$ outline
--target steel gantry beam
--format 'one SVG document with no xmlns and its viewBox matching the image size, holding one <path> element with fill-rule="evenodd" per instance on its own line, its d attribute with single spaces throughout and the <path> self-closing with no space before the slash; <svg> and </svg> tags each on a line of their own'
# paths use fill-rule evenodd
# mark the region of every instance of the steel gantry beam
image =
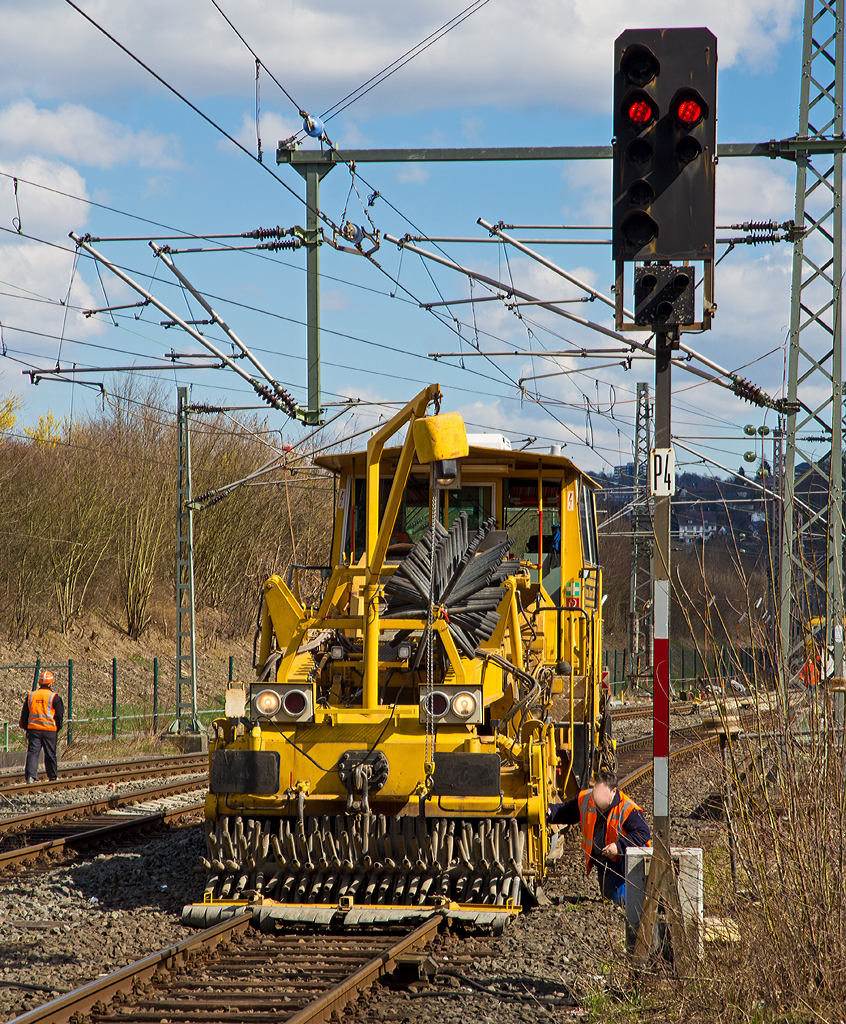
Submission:
<svg viewBox="0 0 846 1024">
<path fill-rule="evenodd" d="M 823 672 L 843 676 L 843 551 L 842 388 L 841 315 L 842 264 L 844 0 L 805 0 L 797 156 L 795 224 L 803 229 L 794 245 L 788 374 L 788 397 L 783 474 L 784 504 L 779 600 L 782 687 L 786 688 L 804 657 L 804 636 L 811 616 L 825 617 L 826 643 L 832 662 L 823 653 Z"/>
</svg>

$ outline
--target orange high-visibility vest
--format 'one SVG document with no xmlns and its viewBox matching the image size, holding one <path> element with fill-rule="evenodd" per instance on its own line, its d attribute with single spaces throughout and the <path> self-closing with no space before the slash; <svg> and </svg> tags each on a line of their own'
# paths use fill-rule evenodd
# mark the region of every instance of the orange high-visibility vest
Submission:
<svg viewBox="0 0 846 1024">
<path fill-rule="evenodd" d="M 585 854 L 587 871 L 590 872 L 592 865 L 591 861 L 594 833 L 598 812 L 593 797 L 592 788 L 580 792 L 579 799 L 582 839 L 582 847 Z M 623 824 L 634 810 L 642 811 L 642 809 L 621 791 L 619 791 L 620 802 L 608 812 L 605 836 L 605 846 L 617 841 Z M 622 859 L 617 857 L 610 860 L 615 861 Z M 647 842 L 647 847 L 651 847 L 651 843 Z"/>
<path fill-rule="evenodd" d="M 820 667 L 818 661 L 809 659 L 803 665 L 799 673 L 800 679 L 804 686 L 810 688 L 818 685 L 820 681 Z"/>
<path fill-rule="evenodd" d="M 27 729 L 47 731 L 57 731 L 55 715 L 53 708 L 55 693 L 49 689 L 42 687 L 29 693 L 28 698 L 29 713 Z"/>
</svg>

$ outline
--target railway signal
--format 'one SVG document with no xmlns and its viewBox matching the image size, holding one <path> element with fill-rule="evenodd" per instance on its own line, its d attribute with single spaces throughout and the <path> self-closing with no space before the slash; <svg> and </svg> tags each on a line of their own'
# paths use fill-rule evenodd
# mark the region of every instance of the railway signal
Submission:
<svg viewBox="0 0 846 1024">
<path fill-rule="evenodd" d="M 714 191 L 716 158 L 716 38 L 707 28 L 627 30 L 615 41 L 612 246 L 615 265 L 615 318 L 617 328 L 655 333 L 655 435 L 650 460 L 654 501 L 653 622 L 653 805 L 656 845 L 665 861 L 669 858 L 670 841 L 669 714 L 670 537 L 673 454 L 671 428 L 671 357 L 682 330 L 708 330 L 713 310 L 713 276 L 715 237 Z M 694 300 L 696 284 L 693 262 L 704 263 L 701 322 L 696 323 Z M 625 266 L 634 263 L 634 313 L 625 307 Z"/>
<path fill-rule="evenodd" d="M 716 38 L 707 28 L 628 30 L 615 43 L 613 180 L 613 258 L 627 262 L 650 260 L 712 260 L 714 255 L 714 180 L 716 149 Z"/>
</svg>

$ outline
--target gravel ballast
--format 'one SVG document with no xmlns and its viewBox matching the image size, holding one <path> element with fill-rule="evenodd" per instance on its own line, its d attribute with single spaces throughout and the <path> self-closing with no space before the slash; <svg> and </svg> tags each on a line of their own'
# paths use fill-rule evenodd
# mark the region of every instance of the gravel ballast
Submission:
<svg viewBox="0 0 846 1024">
<path fill-rule="evenodd" d="M 78 986 L 186 937 L 191 932 L 179 923 L 182 906 L 199 898 L 203 883 L 193 869 L 205 847 L 200 814 L 195 825 L 162 829 L 135 846 L 125 844 L 114 852 L 83 856 L 71 865 L 11 870 L 0 876 L 0 1010 L 6 1019 L 46 1001 L 54 993 Z M 454 933 L 439 934 L 430 951 L 442 969 L 454 972 L 418 996 L 407 990 L 392 992 L 390 979 L 348 1006 L 343 1016 L 344 1024 L 363 1024 L 370 1021 L 455 1022 L 587 1020 L 583 997 L 592 987 L 603 988 L 610 964 L 623 953 L 624 923 L 622 912 L 599 898 L 595 876 L 586 877 L 577 828 L 561 833 L 562 856 L 551 869 L 545 889 L 553 904 L 516 917 L 501 936 L 464 937 Z M 726 842 L 722 823 L 696 820 L 691 814 L 710 793 L 714 754 L 705 752 L 691 757 L 673 772 L 673 846 L 709 846 Z M 629 793 L 643 806 L 651 822 L 651 780 Z M 520 995 L 520 999 L 490 995 L 473 989 L 467 982 Z M 19 983 L 56 986 L 48 991 L 14 987 Z M 432 994 L 444 981 L 449 987 L 449 995 Z M 89 790 L 76 790 L 73 802 L 80 801 Z M 154 784 L 145 779 L 138 789 Z"/>
</svg>

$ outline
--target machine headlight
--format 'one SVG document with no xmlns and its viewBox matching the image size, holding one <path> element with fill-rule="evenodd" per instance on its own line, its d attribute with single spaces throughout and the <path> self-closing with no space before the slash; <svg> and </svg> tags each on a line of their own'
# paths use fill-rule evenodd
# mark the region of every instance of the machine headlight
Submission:
<svg viewBox="0 0 846 1024">
<path fill-rule="evenodd" d="M 457 694 L 452 700 L 451 705 L 453 713 L 457 716 L 463 719 L 470 718 L 474 713 L 477 706 L 477 701 L 473 694 L 465 691 Z"/>
<path fill-rule="evenodd" d="M 436 691 L 428 695 L 424 700 L 424 708 L 429 715 L 434 718 L 441 718 L 449 711 L 449 698 L 442 692 Z"/>
<path fill-rule="evenodd" d="M 413 650 L 412 644 L 403 643 L 399 645 L 397 651 L 399 660 L 404 661 L 410 660 Z"/>
<path fill-rule="evenodd" d="M 344 650 L 342 646 L 338 645 L 333 645 L 330 649 L 330 655 L 332 659 L 338 661 L 343 660 L 344 656 Z"/>
<path fill-rule="evenodd" d="M 281 702 L 279 694 L 272 690 L 263 690 L 256 697 L 254 703 L 255 709 L 259 715 L 271 717 L 278 712 Z"/>
<path fill-rule="evenodd" d="M 282 702 L 282 706 L 285 714 L 292 718 L 296 718 L 303 714 L 308 706 L 308 698 L 306 694 L 299 690 L 291 690 L 285 696 Z"/>
</svg>

